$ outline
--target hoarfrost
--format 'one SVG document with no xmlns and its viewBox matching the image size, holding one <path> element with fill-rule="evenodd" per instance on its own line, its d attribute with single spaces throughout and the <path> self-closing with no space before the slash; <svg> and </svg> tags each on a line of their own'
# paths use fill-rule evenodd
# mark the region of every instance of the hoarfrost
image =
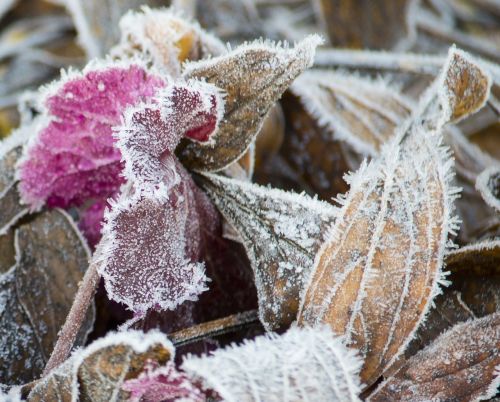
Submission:
<svg viewBox="0 0 500 402">
<path fill-rule="evenodd" d="M 476 188 L 479 192 L 486 203 L 497 211 L 500 211 L 500 169 L 497 165 L 484 170 L 482 173 L 477 176 L 476 183 Z"/>
<path fill-rule="evenodd" d="M 442 74 L 423 97 L 412 118 L 402 124 L 393 139 L 383 147 L 379 158 L 364 164 L 356 174 L 350 177 L 351 190 L 340 201 L 343 207 L 327 241 L 316 256 L 312 275 L 301 305 L 298 323 L 312 325 L 328 322 L 336 333 L 346 335 L 346 341 L 359 349 L 366 360 L 360 377 L 370 385 L 402 353 L 430 308 L 433 299 L 439 292 L 439 284 L 445 283 L 441 270 L 446 249 L 450 244 L 446 239 L 458 229 L 458 220 L 453 215 L 453 202 L 459 190 L 451 186 L 453 162 L 448 149 L 441 145 L 443 125 L 475 111 L 483 105 L 489 83 L 488 76 L 464 53 L 452 48 Z"/>
<path fill-rule="evenodd" d="M 203 181 L 203 186 L 218 208 L 239 234 L 251 261 L 254 272 L 259 301 L 260 318 L 265 327 L 269 329 L 288 324 L 295 319 L 300 292 L 310 272 L 315 254 L 324 240 L 325 235 L 337 216 L 337 208 L 303 194 L 288 193 L 282 190 L 266 188 L 250 183 L 211 174 L 206 174 L 207 181 Z"/>
<path fill-rule="evenodd" d="M 268 334 L 243 343 L 214 351 L 211 355 L 199 357 L 189 356 L 185 358 L 181 367 L 189 374 L 202 380 L 206 388 L 215 390 L 226 402 L 275 401 L 297 402 L 302 401 L 359 401 L 360 383 L 358 375 L 361 363 L 354 352 L 346 348 L 338 338 L 326 327 L 302 328 L 292 327 L 284 335 Z"/>
</svg>

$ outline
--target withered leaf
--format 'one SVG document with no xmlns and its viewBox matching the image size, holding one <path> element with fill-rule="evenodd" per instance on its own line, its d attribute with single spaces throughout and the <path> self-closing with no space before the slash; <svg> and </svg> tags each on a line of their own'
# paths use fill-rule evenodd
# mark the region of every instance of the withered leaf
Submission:
<svg viewBox="0 0 500 402">
<path fill-rule="evenodd" d="M 206 173 L 202 185 L 223 215 L 240 235 L 253 267 L 259 302 L 259 316 L 266 329 L 272 329 L 289 324 L 296 318 L 300 293 L 312 267 L 314 256 L 322 243 L 329 227 L 333 224 L 337 211 L 335 207 L 307 196 L 291 193 L 276 189 L 270 189 L 249 183 Z"/>
<path fill-rule="evenodd" d="M 53 210 L 39 215 L 31 221 L 20 226 L 15 233 L 16 255 L 16 263 L 9 271 L 1 276 L 2 288 L 0 292 L 1 305 L 0 318 L 0 360 L 8 363 L 0 365 L 0 379 L 10 385 L 31 381 L 40 375 L 57 339 L 57 334 L 64 323 L 80 281 L 88 264 L 89 252 L 77 229 L 69 216 L 60 210 Z M 77 345 L 84 344 L 88 331 L 92 328 L 94 311 L 92 307 L 85 320 L 77 340 Z"/>
<path fill-rule="evenodd" d="M 401 400 L 419 402 L 434 400 L 473 401 L 491 398 L 496 395 L 500 379 L 497 368 L 500 363 L 500 312 L 485 317 L 457 325 L 440 336 L 429 346 L 410 359 L 395 376 L 382 383 L 368 401 L 374 402 L 392 400 Z"/>
<path fill-rule="evenodd" d="M 365 155 L 377 155 L 380 148 L 394 133 L 394 129 L 404 121 L 410 114 L 412 103 L 386 82 L 380 80 L 376 81 L 354 75 L 323 70 L 312 70 L 304 72 L 291 86 L 291 91 L 299 97 L 305 108 L 312 116 L 316 118 L 319 124 L 327 128 L 335 139 L 347 142 L 358 152 Z"/>
<path fill-rule="evenodd" d="M 452 284 L 444 289 L 443 293 L 437 296 L 434 301 L 434 305 L 424 323 L 418 330 L 415 337 L 409 345 L 405 353 L 408 358 L 428 344 L 447 329 L 458 323 L 471 319 L 485 316 L 500 311 L 500 240 L 489 240 L 469 245 L 456 250 L 452 250 L 446 257 L 446 266 L 450 273 L 447 279 Z"/>
<path fill-rule="evenodd" d="M 111 47 L 117 43 L 120 37 L 119 22 L 123 14 L 130 10 L 139 8 L 141 5 L 160 6 L 165 5 L 165 2 L 160 0 L 122 0 L 118 1 L 108 0 L 65 0 L 64 3 L 72 16 L 78 32 L 79 41 L 85 50 L 89 59 L 97 57 L 102 57 Z"/>
<path fill-rule="evenodd" d="M 424 96 L 413 118 L 402 127 L 389 145 L 383 148 L 380 158 L 373 160 L 368 166 L 364 164 L 358 172 L 350 178 L 351 189 L 343 201 L 343 207 L 328 240 L 322 246 L 316 257 L 312 275 L 301 304 L 299 319 L 300 325 L 328 323 L 337 334 L 345 334 L 348 342 L 360 350 L 365 360 L 361 376 L 366 385 L 371 385 L 402 352 L 426 314 L 438 290 L 448 234 L 457 230 L 457 223 L 452 216 L 452 203 L 457 190 L 450 187 L 452 161 L 441 145 L 443 125 L 454 117 L 463 100 L 457 101 L 455 93 L 463 93 L 460 71 L 467 68 L 469 76 L 483 73 L 466 55 L 452 49 L 442 75 Z"/>
<path fill-rule="evenodd" d="M 481 174 L 479 174 L 476 180 L 476 188 L 479 192 L 486 203 L 493 208 L 498 212 L 500 212 L 500 166 L 494 166 L 484 170 Z"/>
<path fill-rule="evenodd" d="M 15 257 L 14 236 L 14 232 L 11 230 L 5 234 L 0 236 L 0 275 L 5 273 L 11 268 L 12 268 L 15 263 Z"/>
<path fill-rule="evenodd" d="M 225 55 L 211 59 L 188 63 L 184 68 L 184 78 L 203 79 L 221 89 L 226 93 L 223 119 L 214 140 L 213 144 L 205 145 L 187 140 L 181 142 L 179 153 L 184 163 L 190 168 L 200 171 L 219 171 L 239 158 L 247 149 L 259 131 L 269 110 L 296 77 L 312 64 L 316 46 L 321 43 L 321 38 L 316 35 L 312 35 L 300 42 L 293 48 L 276 46 L 266 42 L 259 42 L 243 45 Z"/>
<path fill-rule="evenodd" d="M 284 111 L 286 122 L 285 135 L 280 154 L 300 178 L 302 186 L 309 192 L 316 194 L 323 200 L 329 200 L 347 191 L 348 187 L 343 177 L 347 172 L 357 169 L 360 161 L 350 157 L 348 144 L 335 139 L 331 132 L 321 126 L 317 122 L 305 109 L 299 98 L 287 90 L 281 102 Z"/>
<path fill-rule="evenodd" d="M 73 392 L 72 385 L 74 374 L 72 369 L 73 363 L 73 358 L 69 358 L 65 362 L 55 369 L 50 372 L 47 376 L 35 383 L 34 387 L 30 391 L 27 397 L 27 402 L 42 402 L 46 401 L 63 402 L 72 402 L 72 398 Z"/>
<path fill-rule="evenodd" d="M 28 212 L 28 208 L 20 203 L 20 196 L 17 190 L 17 183 L 15 179 L 15 166 L 17 161 L 20 157 L 22 152 L 22 146 L 25 136 L 22 132 L 15 132 L 14 137 L 0 143 L 0 235 L 6 233 L 9 228 L 20 218 Z"/>
<path fill-rule="evenodd" d="M 409 32 L 408 19 L 410 0 L 387 0 L 383 1 L 357 0 L 321 0 L 318 10 L 323 14 L 319 16 L 324 20 L 332 46 L 338 47 L 384 49 L 390 49 L 399 44 L 401 48 L 401 42 Z"/>
<path fill-rule="evenodd" d="M 174 348 L 170 341 L 162 334 L 158 332 L 150 332 L 146 334 L 135 331 L 128 331 L 121 333 L 110 333 L 105 337 L 97 340 L 76 355 L 74 359 L 74 371 L 76 375 L 73 379 L 73 393 L 79 392 L 79 401 L 83 402 L 106 401 L 120 401 L 128 399 L 129 393 L 120 388 L 126 380 L 137 377 L 143 370 L 147 362 L 155 362 L 161 366 L 174 357 Z"/>
<path fill-rule="evenodd" d="M 46 362 L 57 340 L 58 333 L 65 321 L 81 280 L 87 268 L 90 257 L 90 252 L 70 216 L 61 210 L 54 210 L 40 215 L 28 224 L 22 225 L 16 231 L 16 277 L 17 297 L 29 319 L 35 336 L 40 344 L 43 357 Z M 88 311 L 75 345 L 83 345 L 93 325 L 94 319 L 94 310 L 93 305 Z"/>
</svg>

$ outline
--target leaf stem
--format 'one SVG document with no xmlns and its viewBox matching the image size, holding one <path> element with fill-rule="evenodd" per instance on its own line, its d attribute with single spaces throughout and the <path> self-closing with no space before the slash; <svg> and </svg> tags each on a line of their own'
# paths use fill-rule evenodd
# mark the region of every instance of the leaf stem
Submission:
<svg viewBox="0 0 500 402">
<path fill-rule="evenodd" d="M 232 332 L 259 321 L 257 310 L 251 310 L 249 311 L 232 315 L 219 319 L 193 326 L 189 328 L 177 331 L 168 335 L 169 338 L 176 347 L 190 344 L 209 337 L 221 335 Z"/>
<path fill-rule="evenodd" d="M 92 300 L 100 279 L 96 265 L 91 263 L 85 274 L 77 292 L 75 298 L 65 322 L 59 334 L 58 339 L 42 375 L 45 376 L 61 364 L 67 359 L 84 320 L 89 306 Z"/>
</svg>

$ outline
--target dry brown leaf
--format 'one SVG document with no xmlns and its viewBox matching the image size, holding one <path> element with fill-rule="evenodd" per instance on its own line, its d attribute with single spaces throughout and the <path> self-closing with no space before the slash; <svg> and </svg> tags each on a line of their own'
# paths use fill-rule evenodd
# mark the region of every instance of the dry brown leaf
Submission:
<svg viewBox="0 0 500 402">
<path fill-rule="evenodd" d="M 457 323 L 495 313 L 500 311 L 500 240 L 491 240 L 469 245 L 450 252 L 446 258 L 446 265 L 451 274 L 447 278 L 452 284 L 443 290 L 443 294 L 438 295 L 434 301 L 434 306 L 425 322 L 418 330 L 415 337 L 409 345 L 405 353 L 407 359 L 427 345 L 445 331 Z"/>
<path fill-rule="evenodd" d="M 0 236 L 0 275 L 5 273 L 11 268 L 12 268 L 15 263 L 14 232 L 10 230 L 5 234 Z"/>
<path fill-rule="evenodd" d="M 374 402 L 393 400 L 399 400 L 421 402 L 433 400 L 466 401 L 476 401 L 490 398 L 496 395 L 500 380 L 498 373 L 498 366 L 500 362 L 500 312 L 485 317 L 457 325 L 440 336 L 429 346 L 410 359 L 395 376 L 384 382 L 380 386 L 368 400 Z"/>
<path fill-rule="evenodd" d="M 307 113 L 299 99 L 288 90 L 284 96 L 282 102 L 286 120 L 286 133 L 280 154 L 298 175 L 306 188 L 310 193 L 317 194 L 322 200 L 329 200 L 336 196 L 347 191 L 348 187 L 343 178 L 344 174 L 359 167 L 359 163 L 351 161 L 347 154 L 348 145 L 335 139 L 325 128 L 321 128 L 313 117 Z"/>
<path fill-rule="evenodd" d="M 396 127 L 409 117 L 413 104 L 385 81 L 376 81 L 354 75 L 324 70 L 311 70 L 304 73 L 292 84 L 291 91 L 299 97 L 308 113 L 316 119 L 320 126 L 324 126 L 330 131 L 333 138 L 346 142 L 358 152 L 364 155 L 377 155 L 383 143 L 387 142 L 393 135 Z"/>
<path fill-rule="evenodd" d="M 0 360 L 10 363 L 0 365 L 0 381 L 10 384 L 19 384 L 33 380 L 40 375 L 57 339 L 58 332 L 64 323 L 80 281 L 88 264 L 89 252 L 73 222 L 67 214 L 58 209 L 38 215 L 31 221 L 20 226 L 15 233 L 16 255 L 16 264 L 6 273 L 0 276 L 1 287 L 0 296 L 6 303 L 0 312 Z M 90 309 L 77 341 L 79 346 L 84 343 L 88 332 L 92 328 L 94 309 Z"/>
<path fill-rule="evenodd" d="M 47 401 L 62 402 L 72 402 L 72 385 L 74 373 L 72 369 L 73 359 L 70 358 L 65 362 L 54 370 L 46 377 L 36 382 L 29 392 L 28 396 L 26 398 L 27 402 L 43 402 Z M 28 390 L 22 390 L 25 392 Z"/>
<path fill-rule="evenodd" d="M 439 284 L 448 235 L 458 228 L 452 215 L 452 203 L 457 190 L 450 185 L 452 163 L 446 150 L 441 147 L 443 125 L 457 116 L 463 117 L 462 104 L 471 105 L 470 113 L 485 103 L 476 100 L 474 93 L 469 93 L 472 99 L 464 101 L 457 98 L 458 94 L 466 93 L 461 86 L 476 80 L 461 81 L 461 76 L 478 76 L 477 81 L 490 85 L 488 78 L 480 79 L 484 72 L 464 53 L 451 49 L 448 59 L 441 76 L 424 96 L 413 118 L 399 129 L 398 135 L 384 148 L 379 158 L 362 167 L 350 180 L 351 189 L 342 201 L 343 207 L 329 238 L 317 254 L 310 281 L 306 288 L 299 315 L 299 325 L 329 324 L 336 333 L 345 334 L 347 342 L 360 350 L 365 360 L 360 377 L 369 387 L 403 351 L 427 313 L 432 300 L 439 291 Z"/>
<path fill-rule="evenodd" d="M 409 33 L 408 14 L 411 1 L 405 0 L 387 0 L 381 1 L 359 0 L 321 0 L 318 9 L 322 13 L 318 16 L 324 20 L 331 43 L 335 47 L 382 49 L 390 49 L 398 45 L 401 47 L 405 38 Z"/>
<path fill-rule="evenodd" d="M 15 166 L 17 161 L 21 155 L 23 138 L 9 139 L 0 144 L 0 235 L 6 233 L 10 226 L 12 226 L 18 219 L 27 214 L 28 210 L 25 206 L 20 204 L 20 196 L 17 190 L 17 183 L 15 179 Z M 15 132 L 16 136 L 22 137 L 22 133 Z"/>
<path fill-rule="evenodd" d="M 282 145 L 284 138 L 285 120 L 282 108 L 281 108 L 280 103 L 276 103 L 270 110 L 264 122 L 262 127 L 257 136 L 255 142 L 255 164 L 256 169 L 262 168 L 264 166 L 278 153 Z"/>
<path fill-rule="evenodd" d="M 189 79 L 202 79 L 215 85 L 226 93 L 223 119 L 220 124 L 212 144 L 204 145 L 197 142 L 186 140 L 179 146 L 179 154 L 184 163 L 192 169 L 200 171 L 217 171 L 223 169 L 236 160 L 245 152 L 259 131 L 269 110 L 296 77 L 312 64 L 316 46 L 323 41 L 315 34 L 300 42 L 293 48 L 281 47 L 265 42 L 259 42 L 243 45 L 223 56 L 207 60 L 189 63 L 184 68 L 184 78 Z"/>
<path fill-rule="evenodd" d="M 78 392 L 79 402 L 108 401 L 120 401 L 128 399 L 129 393 L 120 388 L 126 380 L 137 377 L 143 370 L 147 362 L 155 362 L 161 365 L 174 358 L 174 347 L 163 334 L 156 332 L 143 333 L 132 331 L 121 333 L 111 333 L 90 345 L 77 355 L 74 360 L 74 372 L 78 373 L 73 379 L 73 393 Z"/>
<path fill-rule="evenodd" d="M 259 302 L 259 317 L 267 330 L 289 325 L 296 317 L 300 292 L 312 266 L 314 256 L 323 241 L 328 229 L 334 221 L 337 211 L 334 207 L 304 195 L 300 195 L 275 189 L 270 189 L 246 182 L 227 178 L 207 173 L 202 185 L 221 212 L 239 234 L 252 264 Z"/>
</svg>

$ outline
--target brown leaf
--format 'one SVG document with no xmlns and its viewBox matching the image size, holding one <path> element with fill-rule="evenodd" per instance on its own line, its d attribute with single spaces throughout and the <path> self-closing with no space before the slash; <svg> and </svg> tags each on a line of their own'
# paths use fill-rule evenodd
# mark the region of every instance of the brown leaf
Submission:
<svg viewBox="0 0 500 402">
<path fill-rule="evenodd" d="M 6 273 L 0 276 L 1 283 L 0 298 L 4 299 L 6 304 L 0 313 L 0 355 L 3 361 L 9 363 L 0 365 L 0 378 L 7 384 L 18 384 L 30 381 L 40 375 L 57 339 L 57 334 L 65 321 L 79 283 L 88 264 L 89 252 L 70 217 L 62 211 L 54 210 L 39 215 L 31 221 L 20 226 L 15 233 L 16 255 L 16 264 Z M 92 326 L 94 312 L 92 307 L 82 327 L 78 342 L 79 346 L 84 343 L 88 332 Z"/>
<path fill-rule="evenodd" d="M 263 125 L 256 138 L 255 143 L 255 160 L 256 170 L 264 166 L 277 154 L 281 147 L 284 139 L 285 119 L 280 103 L 276 103 L 270 110 L 264 121 Z"/>
<path fill-rule="evenodd" d="M 299 317 L 299 325 L 329 324 L 336 333 L 345 335 L 348 342 L 359 349 L 366 360 L 360 376 L 367 385 L 371 385 L 402 352 L 426 314 L 438 290 L 448 233 L 453 233 L 457 227 L 452 215 L 452 202 L 457 189 L 452 189 L 450 183 L 450 171 L 452 164 L 448 154 L 441 147 L 443 125 L 455 116 L 456 107 L 463 103 L 457 103 L 455 93 L 463 93 L 457 70 L 468 69 L 468 75 L 481 74 L 481 70 L 463 54 L 452 50 L 442 75 L 423 98 L 412 120 L 405 124 L 388 146 L 384 147 L 380 157 L 361 169 L 350 179 L 351 189 L 342 201 L 343 207 L 328 240 L 322 246 L 316 257 L 311 277 L 302 301 Z"/>
<path fill-rule="evenodd" d="M 200 171 L 217 171 L 223 169 L 236 160 L 245 152 L 259 131 L 269 110 L 296 77 L 312 64 L 316 46 L 322 42 L 318 36 L 313 35 L 298 43 L 293 49 L 275 46 L 265 42 L 255 42 L 251 44 L 243 45 L 226 55 L 207 60 L 190 63 L 185 66 L 184 75 L 186 79 L 203 79 L 226 92 L 224 115 L 213 143 L 206 145 L 187 140 L 181 143 L 178 151 L 184 163 L 192 169 Z"/>
<path fill-rule="evenodd" d="M 434 301 L 435 306 L 431 310 L 425 322 L 418 330 L 415 337 L 409 345 L 405 353 L 407 359 L 427 345 L 443 332 L 458 323 L 471 319 L 485 316 L 500 311 L 500 240 L 491 240 L 469 245 L 450 252 L 446 258 L 446 264 L 450 274 L 447 278 L 452 284 L 443 289 L 443 294 L 438 295 Z"/>
<path fill-rule="evenodd" d="M 174 348 L 163 334 L 150 332 L 146 334 L 133 331 L 129 331 L 121 333 L 112 333 L 96 341 L 75 356 L 74 369 L 78 375 L 73 380 L 73 389 L 79 389 L 79 401 L 84 402 L 119 400 L 128 400 L 129 393 L 120 388 L 126 380 L 137 377 L 143 370 L 145 365 L 148 361 L 163 365 L 174 357 Z"/>
<path fill-rule="evenodd" d="M 322 242 L 327 231 L 334 221 L 337 211 L 333 206 L 306 196 L 263 187 L 249 183 L 207 173 L 202 185 L 223 215 L 237 231 L 242 240 L 252 265 L 259 302 L 259 317 L 267 330 L 289 325 L 296 317 L 300 292 L 312 266 L 314 256 Z"/>
<path fill-rule="evenodd" d="M 10 138 L 3 143 L 0 143 L 0 235 L 6 233 L 10 226 L 12 226 L 16 221 L 27 213 L 28 209 L 20 203 L 20 197 L 17 188 L 17 183 L 15 179 L 15 165 L 22 152 L 21 140 L 16 138 L 10 139 Z M 12 135 L 17 135 L 21 136 L 23 134 L 17 132 Z"/>
<path fill-rule="evenodd" d="M 324 20 L 332 45 L 336 47 L 383 49 L 390 49 L 397 45 L 408 33 L 409 29 L 407 21 L 410 1 L 406 0 L 389 0 L 381 1 L 359 0 L 321 0 L 318 9 L 323 14 L 319 17 Z"/>
<path fill-rule="evenodd" d="M 0 236 L 0 275 L 5 273 L 11 268 L 12 268 L 15 263 L 15 257 L 14 236 L 14 232 L 10 230 L 5 234 Z"/>
<path fill-rule="evenodd" d="M 372 402 L 395 400 L 414 401 L 414 402 L 435 400 L 474 401 L 491 398 L 496 394 L 500 379 L 497 368 L 500 363 L 500 312 L 485 317 L 456 325 L 438 338 L 429 346 L 407 361 L 404 367 L 393 377 L 384 382 L 368 400 Z"/>
<path fill-rule="evenodd" d="M 304 73 L 292 84 L 291 90 L 301 101 L 308 113 L 316 119 L 319 125 L 326 127 L 334 139 L 346 142 L 358 152 L 365 155 L 375 155 L 379 152 L 381 145 L 393 136 L 395 128 L 409 117 L 413 103 L 383 81 L 375 81 L 354 75 L 324 70 L 311 70 Z"/>
<path fill-rule="evenodd" d="M 128 379 L 137 377 L 142 371 L 147 362 L 162 365 L 174 357 L 174 347 L 162 333 L 150 333 L 146 334 L 136 331 L 128 331 L 121 333 L 110 333 L 89 345 L 82 350 L 76 352 L 60 366 L 53 370 L 45 377 L 30 387 L 27 402 L 57 401 L 62 402 L 76 401 L 85 402 L 110 401 L 128 401 L 129 393 L 120 389 L 122 385 Z"/>
</svg>

